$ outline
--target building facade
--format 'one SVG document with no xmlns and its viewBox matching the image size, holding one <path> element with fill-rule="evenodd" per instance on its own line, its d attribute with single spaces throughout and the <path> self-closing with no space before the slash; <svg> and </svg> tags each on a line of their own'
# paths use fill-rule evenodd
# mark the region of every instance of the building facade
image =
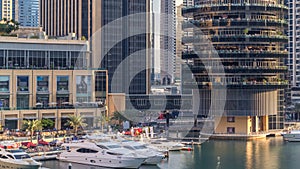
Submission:
<svg viewBox="0 0 300 169">
<path fill-rule="evenodd" d="M 22 121 L 26 120 L 48 118 L 55 121 L 55 129 L 61 129 L 66 128 L 65 123 L 69 114 L 81 115 L 85 118 L 89 127 L 95 127 L 97 123 L 95 123 L 96 118 L 106 113 L 107 86 L 107 70 L 88 69 L 87 63 L 89 63 L 89 46 L 87 41 L 67 40 L 22 39 L 18 38 L 0 37 L 0 57 L 1 63 L 0 70 L 0 93 L 1 123 L 4 128 L 13 129 L 20 129 L 22 126 Z"/>
<path fill-rule="evenodd" d="M 288 0 L 289 12 L 289 18 L 288 16 L 289 22 L 289 46 L 288 44 L 289 56 L 288 63 L 290 75 L 291 79 L 289 80 L 291 81 L 290 86 L 291 91 L 290 92 L 291 104 L 300 103 L 300 92 L 299 94 L 300 86 L 300 67 L 299 63 L 300 59 L 299 55 L 300 53 L 298 41 L 298 37 L 300 33 L 298 24 L 296 24 L 300 21 L 298 12 L 296 11 L 299 9 L 300 5 L 300 1 L 294 0 L 290 0 L 289 2 Z"/>
<path fill-rule="evenodd" d="M 127 21 L 126 26 L 122 24 L 118 25 L 107 32 L 100 32 L 103 27 L 113 21 L 130 15 L 149 12 L 150 8 L 149 0 L 122 0 L 118 1 L 104 0 L 95 0 L 75 1 L 69 0 L 65 1 L 51 0 L 40 0 L 40 11 L 40 23 L 47 35 L 57 37 L 69 36 L 71 32 L 72 37 L 77 38 L 89 39 L 90 43 L 90 48 L 92 53 L 90 61 L 90 66 L 94 68 L 100 67 L 108 70 L 109 78 L 109 92 L 118 93 L 131 93 L 144 94 L 149 91 L 150 79 L 149 60 L 150 52 L 144 51 L 150 47 L 150 37 L 147 33 L 149 24 L 149 17 L 146 15 L 140 18 L 136 17 L 133 21 Z M 129 55 L 136 58 L 127 62 L 121 72 L 122 76 L 117 78 L 117 82 L 112 85 L 112 79 L 118 67 Z M 113 46 L 108 46 L 115 41 L 119 37 L 129 34 L 131 30 L 135 30 L 136 28 L 140 28 L 144 30 L 145 34 L 135 36 L 122 39 Z M 136 70 L 145 70 L 137 74 L 135 77 Z M 130 82 L 129 76 L 135 76 Z M 103 53 L 103 51 L 108 51 L 107 53 Z M 128 90 L 126 89 L 130 86 Z"/>
<path fill-rule="evenodd" d="M 15 0 L 0 0 L 2 1 L 1 3 L 2 7 L 1 5 L 2 12 L 1 10 L 2 15 L 2 19 L 6 19 L 8 21 L 13 20 L 11 19 L 15 20 L 15 8 L 16 4 Z"/>
<path fill-rule="evenodd" d="M 18 12 L 17 19 L 20 25 L 20 26 L 27 27 L 39 27 L 39 0 L 18 0 L 18 6 L 17 4 Z"/>
<path fill-rule="evenodd" d="M 193 36 L 189 36 L 183 37 L 183 43 L 188 44 L 192 44 L 193 49 L 184 51 L 182 57 L 189 63 L 187 69 L 193 72 L 195 81 L 199 90 L 199 114 L 205 116 L 209 116 L 211 101 L 214 102 L 220 101 L 211 93 L 219 93 L 226 89 L 226 94 L 224 110 L 217 110 L 222 112 L 223 116 L 216 118 L 220 125 L 215 126 L 215 133 L 240 134 L 249 135 L 275 129 L 283 129 L 284 109 L 284 90 L 289 83 L 284 79 L 287 71 L 284 61 L 287 57 L 287 51 L 285 50 L 288 40 L 286 33 L 288 24 L 285 18 L 287 14 L 288 8 L 284 5 L 284 1 L 250 1 L 247 3 L 238 0 L 233 3 L 226 3 L 214 1 L 198 1 L 197 6 L 184 9 L 183 14 L 188 17 L 193 17 L 192 26 L 188 24 L 182 26 L 186 29 L 193 28 L 193 26 L 201 28 L 201 31 L 195 29 Z M 184 81 L 185 86 L 190 85 L 188 81 Z M 209 45 L 211 41 L 212 49 Z"/>
<path fill-rule="evenodd" d="M 175 71 L 176 49 L 176 1 L 174 0 L 162 0 L 161 3 L 161 13 L 160 24 L 161 34 L 160 45 L 161 49 L 160 54 L 160 64 L 161 74 L 160 72 L 161 80 L 161 84 L 165 85 L 169 85 L 174 82 L 175 75 Z"/>
</svg>

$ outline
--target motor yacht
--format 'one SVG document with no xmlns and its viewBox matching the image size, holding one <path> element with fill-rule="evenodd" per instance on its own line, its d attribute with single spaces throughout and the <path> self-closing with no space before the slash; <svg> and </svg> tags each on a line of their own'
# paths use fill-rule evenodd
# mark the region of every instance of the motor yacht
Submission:
<svg viewBox="0 0 300 169">
<path fill-rule="evenodd" d="M 125 141 L 121 143 L 123 147 L 129 150 L 133 151 L 138 154 L 146 157 L 147 158 L 144 163 L 144 164 L 151 165 L 156 165 L 162 161 L 164 159 L 165 155 L 153 149 L 148 147 L 144 144 L 142 144 L 137 142 L 131 141 Z"/>
<path fill-rule="evenodd" d="M 8 149 L 0 148 L 0 168 L 10 168 L 19 169 L 17 168 L 26 169 L 36 169 L 40 168 L 42 164 L 32 159 L 27 153 L 22 150 L 16 149 Z"/>
<path fill-rule="evenodd" d="M 134 153 L 123 151 L 117 151 L 117 148 L 116 150 L 108 149 L 100 145 L 100 146 L 95 143 L 89 142 L 86 142 L 82 143 L 65 143 L 61 146 L 66 150 L 63 150 L 61 154 L 59 154 L 57 158 L 61 161 L 78 163 L 87 165 L 100 166 L 98 167 L 120 168 L 137 168 L 141 166 L 141 164 L 147 159 L 144 157 L 142 157 Z"/>
<path fill-rule="evenodd" d="M 296 142 L 300 142 L 300 130 L 292 130 L 285 133 L 282 133 L 283 138 L 285 141 Z"/>
</svg>

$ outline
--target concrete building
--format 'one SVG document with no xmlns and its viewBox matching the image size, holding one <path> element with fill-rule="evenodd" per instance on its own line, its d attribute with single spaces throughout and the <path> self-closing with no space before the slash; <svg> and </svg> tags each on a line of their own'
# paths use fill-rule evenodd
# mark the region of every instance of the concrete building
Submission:
<svg viewBox="0 0 300 169">
<path fill-rule="evenodd" d="M 107 71 L 98 69 L 87 69 L 89 61 L 89 45 L 87 41 L 67 40 L 24 39 L 4 37 L 0 37 L 0 70 L 0 91 L 1 123 L 4 128 L 13 129 L 21 129 L 23 120 L 48 118 L 54 120 L 56 129 L 66 128 L 65 123 L 69 114 L 82 115 L 86 120 L 88 127 L 96 127 L 95 118 L 100 116 L 106 114 L 106 102 L 108 86 Z"/>
<path fill-rule="evenodd" d="M 161 79 L 161 84 L 164 85 L 169 85 L 174 82 L 175 74 L 175 70 L 176 48 L 176 1 L 174 0 L 162 0 L 161 3 L 161 13 L 162 15 L 160 19 L 160 24 L 161 34 L 160 45 L 161 49 L 160 54 L 160 67 L 161 71 L 160 75 Z"/>
<path fill-rule="evenodd" d="M 2 15 L 2 19 L 5 19 L 9 21 L 13 19 L 14 21 L 15 19 L 15 14 L 16 14 L 15 12 L 16 0 L 0 0 L 2 1 L 1 3 L 2 7 L 1 5 L 2 12 L 1 10 Z"/>
<path fill-rule="evenodd" d="M 150 47 L 150 35 L 145 33 L 149 30 L 149 16 L 137 17 L 132 21 L 128 21 L 124 27 L 121 23 L 114 28 L 109 29 L 108 32 L 100 32 L 100 29 L 111 22 L 129 15 L 150 12 L 150 7 L 149 0 L 122 0 L 118 1 L 104 0 L 95 0 L 75 1 L 69 0 L 65 1 L 51 0 L 41 0 L 40 3 L 41 9 L 40 16 L 40 23 L 47 35 L 57 37 L 61 37 L 71 35 L 74 39 L 84 37 L 90 40 L 90 46 L 92 54 L 92 58 L 90 62 L 91 67 L 96 68 L 100 67 L 108 70 L 109 78 L 109 92 L 116 93 L 127 93 L 144 94 L 149 92 L 150 88 L 150 70 L 148 69 L 150 65 L 150 52 L 144 51 Z M 112 86 L 112 79 L 119 65 L 130 55 L 136 59 L 127 62 L 125 70 L 120 72 L 124 74 L 118 78 L 116 83 Z M 113 47 L 108 45 L 115 42 L 113 40 L 128 34 L 133 30 L 137 28 L 144 29 L 145 34 L 137 35 L 118 41 Z M 135 75 L 137 70 L 145 70 Z M 131 82 L 129 76 L 135 76 L 134 78 Z M 108 51 L 107 53 L 103 53 L 103 51 Z M 100 59 L 101 63 L 97 63 Z M 130 86 L 128 91 L 128 86 Z"/>
<path fill-rule="evenodd" d="M 18 13 L 16 17 L 16 19 L 22 27 L 39 27 L 39 0 L 18 0 L 16 8 L 18 8 L 17 12 L 15 13 Z"/>
<path fill-rule="evenodd" d="M 201 31 L 195 29 L 192 36 L 183 37 L 183 43 L 192 45 L 193 49 L 184 51 L 182 57 L 188 64 L 187 69 L 193 72 L 193 79 L 190 77 L 183 80 L 186 87 L 195 85 L 199 92 L 199 115 L 208 116 L 210 111 L 223 113 L 215 119 L 219 122 L 215 128 L 215 134 L 241 135 L 248 136 L 255 134 L 267 132 L 270 130 L 282 129 L 284 120 L 284 90 L 289 83 L 284 79 L 287 72 L 287 68 L 284 62 L 288 55 L 285 49 L 288 41 L 286 34 L 287 26 L 286 17 L 288 10 L 283 1 L 251 1 L 247 4 L 239 0 L 234 3 L 227 4 L 223 2 L 211 1 L 200 1 L 197 6 L 185 8 L 182 13 L 188 17 L 193 17 L 192 26 L 188 24 L 184 25 L 185 29 L 193 28 L 193 26 L 201 27 Z M 220 110 L 212 106 L 219 105 L 220 98 L 225 102 L 224 109 Z M 226 97 L 221 95 L 223 90 L 226 90 Z M 211 42 L 212 47 L 208 46 Z"/>
</svg>

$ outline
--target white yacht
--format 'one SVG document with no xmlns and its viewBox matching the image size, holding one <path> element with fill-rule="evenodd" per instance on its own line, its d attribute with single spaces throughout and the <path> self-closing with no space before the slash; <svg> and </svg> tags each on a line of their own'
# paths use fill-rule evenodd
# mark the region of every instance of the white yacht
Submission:
<svg viewBox="0 0 300 169">
<path fill-rule="evenodd" d="M 147 158 L 144 163 L 145 164 L 152 165 L 156 165 L 162 161 L 164 159 L 165 155 L 151 148 L 148 148 L 145 144 L 137 143 L 139 142 L 129 141 L 125 141 L 121 143 L 123 146 L 123 147 L 135 152 L 140 155 L 145 156 Z"/>
<path fill-rule="evenodd" d="M 18 169 L 16 168 L 27 169 L 37 169 L 41 167 L 41 163 L 38 162 L 34 160 L 25 152 L 21 150 L 17 149 L 5 149 L 1 148 L 0 151 L 0 168 L 11 168 Z"/>
<path fill-rule="evenodd" d="M 108 149 L 91 142 L 85 142 L 83 143 L 65 143 L 61 146 L 66 149 L 60 154 L 59 154 L 57 158 L 62 161 L 78 163 L 87 165 L 91 165 L 103 167 L 116 168 L 137 168 L 147 159 L 136 155 L 138 154 L 124 152 L 120 152 Z"/>
<path fill-rule="evenodd" d="M 283 138 L 285 141 L 296 142 L 300 142 L 300 130 L 292 130 L 285 133 L 282 133 Z"/>
</svg>

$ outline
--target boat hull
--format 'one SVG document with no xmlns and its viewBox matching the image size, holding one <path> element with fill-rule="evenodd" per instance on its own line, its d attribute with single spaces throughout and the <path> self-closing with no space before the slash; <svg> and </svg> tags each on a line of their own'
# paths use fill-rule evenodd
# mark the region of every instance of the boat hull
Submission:
<svg viewBox="0 0 300 169">
<path fill-rule="evenodd" d="M 40 165 L 38 164 L 29 165 L 21 164 L 17 164 L 6 161 L 0 160 L 0 168 L 11 168 L 18 169 L 16 168 L 29 169 L 36 169 L 40 168 Z"/>
<path fill-rule="evenodd" d="M 163 160 L 164 156 L 154 156 L 147 158 L 143 164 L 148 165 L 157 165 L 158 164 Z"/>
<path fill-rule="evenodd" d="M 287 134 L 283 134 L 283 138 L 285 141 L 294 142 L 300 142 L 300 134 L 293 134 L 289 133 Z"/>
<path fill-rule="evenodd" d="M 145 158 L 126 158 L 110 159 L 100 158 L 92 157 L 88 157 L 84 158 L 81 156 L 61 156 L 56 159 L 59 159 L 60 161 L 77 163 L 86 165 L 90 165 L 102 167 L 113 168 L 139 168 L 141 165 L 145 160 Z"/>
</svg>

